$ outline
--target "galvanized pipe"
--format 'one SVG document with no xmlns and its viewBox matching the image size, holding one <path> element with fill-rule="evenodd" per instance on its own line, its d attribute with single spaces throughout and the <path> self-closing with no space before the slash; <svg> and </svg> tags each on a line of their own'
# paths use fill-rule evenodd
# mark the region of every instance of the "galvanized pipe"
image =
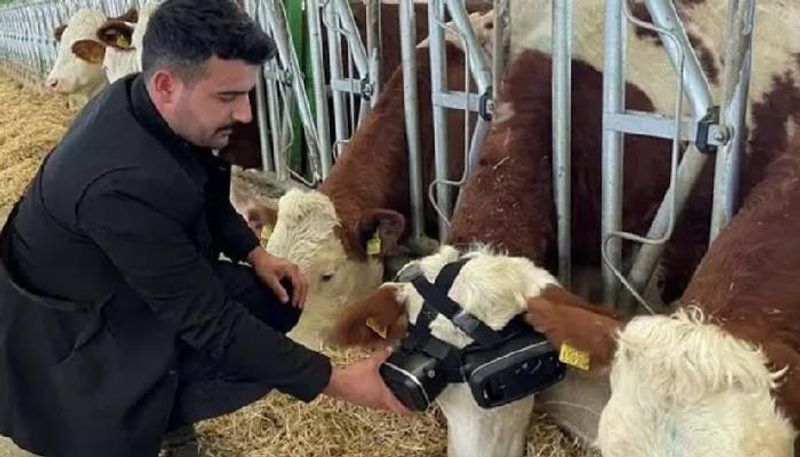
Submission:
<svg viewBox="0 0 800 457">
<path fill-rule="evenodd" d="M 338 149 L 348 138 L 346 119 L 347 115 L 342 94 L 333 88 L 335 81 L 342 79 L 341 39 L 337 30 L 339 21 L 335 3 L 330 0 L 326 7 L 328 44 L 329 58 L 329 69 L 335 133 L 335 144 L 333 151 L 336 157 L 342 152 Z"/>
<path fill-rule="evenodd" d="M 692 110 L 692 120 L 697 123 L 709 110 L 713 103 L 708 83 L 697 58 L 690 45 L 684 29 L 678 19 L 673 4 L 665 0 L 644 0 L 656 26 L 671 30 L 677 37 L 685 54 L 683 87 Z M 709 156 L 699 152 L 695 147 L 691 146 L 686 151 L 679 165 L 674 209 L 666 196 L 662 202 L 647 234 L 647 238 L 657 238 L 667 231 L 672 212 L 677 215 L 682 212 L 689 195 Z M 628 278 L 631 285 L 637 290 L 643 290 L 649 281 L 665 248 L 665 244 L 647 244 L 640 247 L 636 255 Z M 662 37 L 662 41 L 672 63 L 676 68 L 679 50 L 670 38 Z"/>
<path fill-rule="evenodd" d="M 678 39 L 686 57 L 684 65 L 684 91 L 691 107 L 694 119 L 699 121 L 713 104 L 708 81 L 694 52 L 689 52 L 692 48 L 684 28 L 679 19 L 672 0 L 645 0 L 645 4 L 656 26 L 670 31 L 676 35 Z M 677 70 L 679 51 L 676 44 L 668 38 L 660 34 L 661 42 L 669 57 L 674 69 Z"/>
<path fill-rule="evenodd" d="M 273 161 L 277 178 L 280 182 L 288 179 L 287 163 L 284 157 L 283 144 L 281 132 L 281 120 L 279 108 L 281 103 L 278 94 L 277 82 L 273 79 L 265 77 L 266 81 L 268 104 L 267 103 L 272 142 Z M 277 64 L 273 61 L 265 65 L 265 72 L 269 67 L 273 72 L 277 71 Z"/>
<path fill-rule="evenodd" d="M 722 104 L 720 111 L 720 125 L 727 127 L 728 141 L 718 149 L 716 160 L 715 182 L 710 237 L 710 243 L 716 238 L 722 228 L 728 223 L 735 213 L 738 205 L 739 184 L 741 159 L 747 138 L 745 130 L 746 121 L 747 99 L 749 90 L 752 50 L 752 37 L 754 25 L 755 0 L 729 0 L 726 37 L 728 41 L 726 46 L 723 85 L 724 90 Z"/>
<path fill-rule="evenodd" d="M 283 5 L 280 1 L 272 0 L 263 0 L 263 4 L 266 9 L 266 17 L 269 22 L 278 50 L 281 61 L 288 69 L 291 75 L 293 91 L 296 99 L 296 103 L 302 124 L 306 143 L 308 150 L 309 165 L 311 170 L 312 182 L 318 182 L 322 179 L 321 160 L 317 143 L 317 134 L 310 108 L 298 59 L 293 46 L 292 39 L 286 28 L 287 19 Z"/>
<path fill-rule="evenodd" d="M 622 18 L 622 0 L 606 0 L 605 19 L 605 46 L 603 80 L 603 125 L 602 152 L 602 194 L 601 245 L 606 247 L 602 272 L 604 300 L 607 304 L 615 303 L 617 297 L 618 283 L 613 270 L 621 268 L 621 242 L 618 238 L 608 239 L 622 228 L 622 204 L 623 136 L 620 132 L 606 128 L 605 120 L 608 115 L 623 114 L 625 109 L 624 82 L 626 28 Z"/>
<path fill-rule="evenodd" d="M 327 177 L 332 166 L 331 141 L 329 127 L 329 119 L 326 88 L 324 78 L 324 58 L 322 48 L 322 36 L 318 0 L 307 0 L 307 17 L 309 33 L 309 49 L 311 56 L 312 77 L 315 101 L 316 127 L 317 131 L 323 179 Z"/>
<path fill-rule="evenodd" d="M 381 77 L 380 70 L 382 45 L 381 32 L 381 4 L 380 0 L 366 0 L 366 20 L 367 42 L 368 76 L 372 91 L 370 102 L 372 108 L 377 102 L 380 93 L 380 85 Z"/>
<path fill-rule="evenodd" d="M 348 1 L 346 0 L 333 0 L 336 4 L 336 9 L 340 19 L 342 28 L 345 34 L 354 63 L 361 78 L 367 77 L 368 71 L 367 55 Z"/>
<path fill-rule="evenodd" d="M 270 146 L 268 117 L 266 95 L 264 84 L 263 72 L 260 71 L 255 85 L 256 107 L 256 120 L 258 127 L 259 135 L 260 151 L 262 163 L 262 169 L 265 171 L 275 171 L 272 154 Z"/>
<path fill-rule="evenodd" d="M 485 53 L 477 40 L 476 36 L 469 19 L 463 0 L 446 0 L 448 8 L 447 8 L 454 23 L 466 42 L 466 51 L 469 55 L 469 63 L 472 76 L 478 87 L 478 93 L 485 94 L 490 89 L 492 82 L 492 73 Z"/>
<path fill-rule="evenodd" d="M 411 216 L 411 239 L 419 239 L 424 233 L 424 197 L 419 126 L 417 74 L 415 38 L 416 34 L 416 20 L 414 8 L 414 0 L 400 0 L 399 11 L 403 81 L 406 137 L 408 146 L 409 160 L 409 189 Z"/>
<path fill-rule="evenodd" d="M 429 0 L 428 5 L 429 37 L 431 77 L 431 93 L 435 100 L 435 95 L 446 91 L 447 71 L 445 57 L 445 43 L 444 34 L 440 24 L 445 15 L 445 6 L 442 0 Z M 446 109 L 433 103 L 433 116 L 435 159 L 435 171 L 436 181 L 446 181 L 448 177 L 448 168 L 449 158 L 447 131 L 447 116 Z M 438 219 L 439 239 L 444 242 L 449 225 L 448 219 L 452 213 L 451 196 L 451 190 L 448 185 L 441 183 L 432 184 L 435 188 L 435 203 L 441 212 Z M 429 199 L 434 197 L 429 191 Z"/>
<path fill-rule="evenodd" d="M 492 96 L 494 100 L 498 99 L 500 95 L 510 48 L 511 23 L 510 4 L 510 0 L 494 0 L 494 19 L 492 61 L 492 82 L 493 92 Z"/>
<path fill-rule="evenodd" d="M 557 238 L 559 265 L 558 275 L 561 283 L 569 288 L 571 284 L 571 130 L 571 70 L 572 48 L 572 0 L 553 0 L 553 58 L 552 89 L 553 105 L 552 114 L 553 144 L 553 185 L 557 218 Z"/>
</svg>

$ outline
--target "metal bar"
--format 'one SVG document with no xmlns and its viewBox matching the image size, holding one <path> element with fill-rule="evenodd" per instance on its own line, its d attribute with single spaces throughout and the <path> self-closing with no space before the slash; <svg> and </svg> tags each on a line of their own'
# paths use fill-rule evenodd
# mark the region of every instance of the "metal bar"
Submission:
<svg viewBox="0 0 800 457">
<path fill-rule="evenodd" d="M 270 24 L 281 61 L 289 70 L 292 80 L 292 86 L 301 121 L 303 125 L 303 131 L 308 151 L 309 164 L 311 171 L 312 181 L 317 182 L 321 180 L 321 160 L 317 143 L 317 134 L 307 97 L 298 59 L 293 46 L 291 37 L 286 28 L 286 15 L 282 2 L 274 0 L 264 0 L 263 4 L 267 10 L 266 17 Z"/>
<path fill-rule="evenodd" d="M 553 58 L 552 87 L 553 107 L 552 111 L 553 139 L 553 172 L 555 205 L 557 216 L 557 230 L 559 266 L 559 280 L 568 289 L 571 285 L 571 126 L 571 69 L 572 47 L 572 0 L 553 0 Z"/>
<path fill-rule="evenodd" d="M 621 263 L 621 240 L 614 238 L 606 243 L 606 239 L 622 228 L 622 201 L 623 137 L 621 133 L 607 128 L 606 119 L 609 115 L 622 114 L 625 106 L 624 95 L 625 44 L 626 30 L 622 17 L 622 0 L 606 0 L 605 19 L 605 44 L 603 82 L 603 127 L 602 150 L 602 198 L 601 245 L 607 248 L 606 254 L 608 263 L 604 262 L 602 266 L 604 301 L 610 304 L 616 301 L 618 286 L 612 267 L 619 270 Z"/>
<path fill-rule="evenodd" d="M 713 103 L 708 84 L 697 57 L 690 45 L 684 29 L 678 19 L 673 4 L 664 0 L 644 0 L 655 25 L 669 29 L 678 37 L 685 57 L 683 87 L 692 110 L 692 120 L 696 123 L 709 111 Z M 689 194 L 697 180 L 708 156 L 699 152 L 695 147 L 689 147 L 681 160 L 678 170 L 674 211 L 676 215 L 682 212 Z M 637 290 L 642 291 L 649 281 L 666 246 L 665 244 L 644 244 L 637 253 L 628 278 L 631 285 Z M 671 216 L 671 204 L 668 194 L 662 202 L 647 234 L 647 238 L 658 238 L 667 231 Z M 677 69 L 678 50 L 672 40 L 662 35 L 661 39 L 673 65 Z"/>
<path fill-rule="evenodd" d="M 277 82 L 272 79 L 266 79 L 266 83 L 268 103 L 267 105 L 268 111 L 272 142 L 273 161 L 277 178 L 280 182 L 288 179 L 288 174 L 287 165 L 284 157 L 283 144 L 281 136 L 281 126 L 282 126 L 279 108 L 281 103 L 278 95 Z M 271 71 L 275 71 L 276 63 L 272 60 L 264 69 L 271 67 Z"/>
<path fill-rule="evenodd" d="M 752 50 L 752 38 L 754 23 L 755 0 L 730 0 L 728 5 L 727 38 L 723 84 L 724 91 L 722 105 L 720 111 L 720 125 L 727 127 L 728 141 L 718 149 L 716 160 L 715 180 L 710 239 L 711 243 L 734 215 L 738 205 L 740 163 L 746 140 L 745 124 L 750 78 Z"/>
<path fill-rule="evenodd" d="M 368 66 L 368 74 L 369 82 L 372 88 L 372 93 L 370 99 L 370 107 L 374 107 L 380 95 L 380 87 L 381 75 L 380 70 L 382 58 L 381 54 L 382 50 L 382 40 L 380 31 L 381 9 L 381 2 L 378 0 L 367 0 L 366 11 L 367 50 Z"/>
<path fill-rule="evenodd" d="M 688 37 L 671 0 L 645 0 L 646 6 L 656 26 L 669 30 L 676 34 L 685 55 L 684 72 L 684 91 L 691 107 L 694 119 L 698 120 L 704 116 L 713 104 L 708 82 L 698 58 L 692 50 Z M 668 38 L 660 34 L 661 41 L 671 61 L 673 68 L 677 70 L 678 50 L 674 42 Z"/>
<path fill-rule="evenodd" d="M 479 112 L 480 98 L 478 95 L 471 93 L 459 91 L 442 91 L 433 95 L 433 101 L 435 105 L 445 108 L 461 110 L 468 109 L 474 112 Z"/>
<path fill-rule="evenodd" d="M 349 49 L 360 77 L 366 78 L 368 74 L 368 70 L 367 55 L 348 1 L 346 0 L 331 0 L 336 3 L 336 7 L 338 15 L 341 21 L 341 25 L 348 43 Z"/>
<path fill-rule="evenodd" d="M 494 12 L 495 16 L 494 20 L 493 39 L 492 70 L 492 74 L 493 78 L 492 85 L 494 92 L 492 96 L 494 100 L 498 99 L 501 93 L 501 88 L 504 76 L 510 49 L 511 22 L 510 5 L 510 0 L 494 0 Z"/>
<path fill-rule="evenodd" d="M 266 95 L 264 83 L 263 73 L 260 72 L 255 85 L 256 107 L 256 121 L 258 126 L 260 150 L 262 163 L 262 169 L 265 171 L 276 171 L 273 162 L 272 152 L 270 146 L 268 117 Z"/>
<path fill-rule="evenodd" d="M 607 116 L 605 120 L 605 125 L 608 129 L 623 133 L 640 135 L 668 139 L 672 139 L 674 135 L 674 119 L 658 114 L 652 113 L 638 112 L 629 110 L 624 114 L 615 114 Z M 686 117 L 681 128 L 682 136 L 681 141 L 694 141 L 696 137 L 696 124 Z"/>
<path fill-rule="evenodd" d="M 478 163 L 482 149 L 489 132 L 491 126 L 490 122 L 478 116 L 477 121 L 470 143 L 470 147 L 468 155 L 467 169 L 469 175 L 474 170 Z"/>
<path fill-rule="evenodd" d="M 324 58 L 322 48 L 322 36 L 318 0 L 307 0 L 307 15 L 309 34 L 309 47 L 311 58 L 312 79 L 314 88 L 316 123 L 323 178 L 327 177 L 332 166 L 331 144 L 329 126 L 329 117 L 325 83 L 324 78 Z"/>
<path fill-rule="evenodd" d="M 361 81 L 357 79 L 351 78 L 343 78 L 330 81 L 332 90 L 339 92 L 346 93 L 359 94 Z"/>
<path fill-rule="evenodd" d="M 335 30 L 338 28 L 338 16 L 335 3 L 330 1 L 327 6 L 325 12 L 327 19 L 327 27 L 329 58 L 329 75 L 332 86 L 334 81 L 342 79 L 341 41 L 339 33 Z M 334 156 L 338 156 L 341 152 L 338 147 L 345 142 L 348 137 L 346 123 L 346 112 L 343 99 L 342 94 L 331 87 L 331 94 L 333 105 L 333 112 L 335 132 L 335 145 L 333 149 Z"/>
<path fill-rule="evenodd" d="M 478 87 L 478 93 L 485 94 L 490 90 L 492 82 L 492 74 L 486 55 L 478 42 L 468 16 L 463 0 L 446 0 L 448 9 L 454 23 L 466 40 L 466 50 L 469 55 L 469 61 L 471 74 Z"/>
<path fill-rule="evenodd" d="M 431 68 L 431 91 L 434 103 L 432 110 L 433 116 L 435 159 L 435 171 L 436 181 L 446 181 L 448 177 L 448 158 L 447 115 L 445 107 L 435 105 L 437 94 L 445 92 L 447 79 L 446 74 L 444 33 L 440 25 L 445 13 L 445 6 L 442 0 L 429 0 L 428 5 L 429 37 Z M 442 210 L 438 218 L 439 240 L 444 242 L 449 225 L 448 219 L 452 212 L 450 187 L 444 184 L 436 184 L 435 190 L 437 206 Z"/>
<path fill-rule="evenodd" d="M 424 191 L 423 186 L 419 124 L 417 74 L 415 38 L 416 34 L 416 20 L 414 8 L 414 0 L 400 0 L 399 10 L 404 98 L 405 124 L 407 142 L 409 150 L 409 190 L 411 214 L 411 239 L 418 239 L 424 234 Z"/>
</svg>

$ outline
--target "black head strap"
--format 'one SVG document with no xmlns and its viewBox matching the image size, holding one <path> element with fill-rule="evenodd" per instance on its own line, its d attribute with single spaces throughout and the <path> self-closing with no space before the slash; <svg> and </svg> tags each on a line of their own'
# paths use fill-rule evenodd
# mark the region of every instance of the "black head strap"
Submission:
<svg viewBox="0 0 800 457">
<path fill-rule="evenodd" d="M 433 284 L 429 283 L 422 274 L 411 281 L 425 301 L 416 322 L 417 326 L 423 325 L 428 328 L 430 323 L 435 317 L 436 313 L 440 313 L 446 317 L 457 327 L 463 331 L 480 345 L 492 347 L 503 341 L 500 335 L 477 318 L 464 310 L 454 301 L 446 295 L 461 269 L 470 259 L 462 259 L 444 266 Z"/>
</svg>

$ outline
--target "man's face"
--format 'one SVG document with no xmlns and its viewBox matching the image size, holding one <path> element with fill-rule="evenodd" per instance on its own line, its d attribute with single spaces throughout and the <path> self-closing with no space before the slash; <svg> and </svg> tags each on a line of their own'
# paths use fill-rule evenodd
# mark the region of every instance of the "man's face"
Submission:
<svg viewBox="0 0 800 457">
<path fill-rule="evenodd" d="M 174 131 L 195 145 L 215 149 L 221 149 L 227 145 L 234 126 L 239 123 L 249 123 L 252 119 L 251 109 L 248 93 L 255 85 L 258 67 L 239 60 L 223 60 L 214 56 L 205 62 L 203 73 L 186 82 L 178 82 L 176 89 L 173 115 L 170 124 Z"/>
</svg>

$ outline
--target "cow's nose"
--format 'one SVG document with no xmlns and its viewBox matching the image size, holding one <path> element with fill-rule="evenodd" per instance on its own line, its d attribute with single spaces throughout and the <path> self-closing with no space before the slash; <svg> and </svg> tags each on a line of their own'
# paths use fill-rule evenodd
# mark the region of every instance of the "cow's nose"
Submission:
<svg viewBox="0 0 800 457">
<path fill-rule="evenodd" d="M 52 89 L 56 89 L 59 83 L 58 79 L 52 78 L 50 78 L 46 80 L 44 84 L 47 88 Z"/>
</svg>

